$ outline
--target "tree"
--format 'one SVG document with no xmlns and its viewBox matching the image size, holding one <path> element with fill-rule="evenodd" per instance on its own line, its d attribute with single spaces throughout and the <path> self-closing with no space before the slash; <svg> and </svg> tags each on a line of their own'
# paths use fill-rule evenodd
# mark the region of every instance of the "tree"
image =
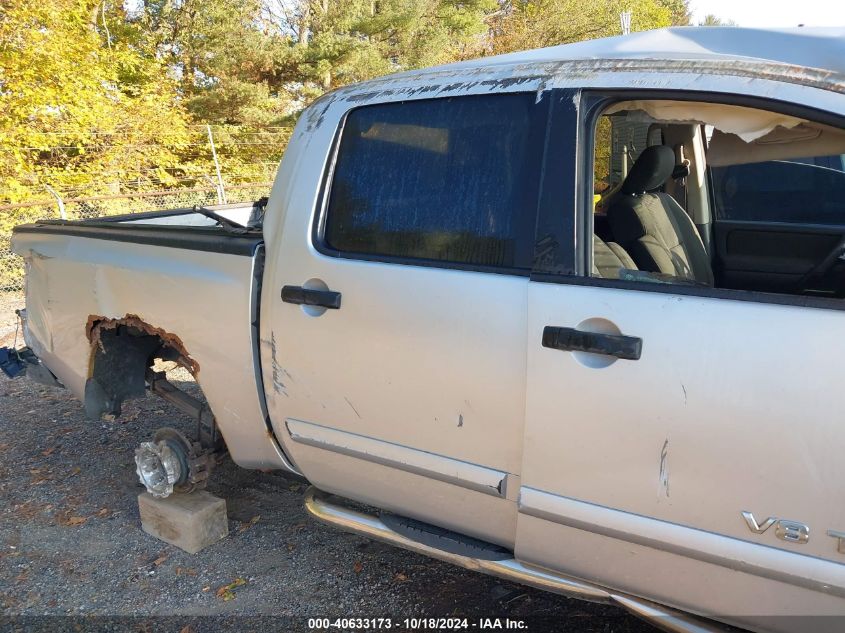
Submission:
<svg viewBox="0 0 845 633">
<path fill-rule="evenodd" d="M 699 22 L 698 26 L 737 26 L 737 23 L 735 21 L 727 19 L 727 20 L 719 18 L 719 17 L 713 14 L 707 14 L 703 21 Z"/>
<path fill-rule="evenodd" d="M 42 190 L 45 183 L 64 190 L 83 189 L 88 193 L 105 192 L 107 182 L 117 182 L 130 174 L 166 183 L 175 181 L 168 169 L 179 164 L 178 149 L 186 143 L 187 118 L 177 102 L 175 91 L 164 70 L 153 58 L 143 56 L 128 43 L 114 37 L 120 29 L 106 34 L 109 20 L 117 28 L 123 17 L 106 14 L 104 5 L 85 0 L 17 0 L 7 5 L 0 19 L 0 98 L 3 106 L 0 110 L 0 178 L 3 200 L 13 202 L 31 197 L 33 189 Z"/>
<path fill-rule="evenodd" d="M 632 31 L 640 31 L 668 26 L 689 20 L 688 2 L 669 0 L 527 0 L 519 3 L 508 3 L 494 28 L 495 35 L 492 50 L 496 53 L 569 43 L 621 34 L 619 13 L 626 10 L 632 13 Z"/>
</svg>

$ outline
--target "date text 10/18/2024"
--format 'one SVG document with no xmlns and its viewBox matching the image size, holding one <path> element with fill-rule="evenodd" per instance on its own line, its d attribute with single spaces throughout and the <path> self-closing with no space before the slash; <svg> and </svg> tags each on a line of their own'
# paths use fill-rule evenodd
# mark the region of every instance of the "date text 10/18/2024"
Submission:
<svg viewBox="0 0 845 633">
<path fill-rule="evenodd" d="M 527 630 L 527 623 L 521 619 L 501 618 L 480 618 L 476 619 L 460 618 L 404 618 L 400 619 L 386 618 L 308 618 L 308 630 L 376 630 L 380 629 L 388 630 L 393 628 L 407 630 L 431 630 L 436 631 L 447 630 Z"/>
</svg>

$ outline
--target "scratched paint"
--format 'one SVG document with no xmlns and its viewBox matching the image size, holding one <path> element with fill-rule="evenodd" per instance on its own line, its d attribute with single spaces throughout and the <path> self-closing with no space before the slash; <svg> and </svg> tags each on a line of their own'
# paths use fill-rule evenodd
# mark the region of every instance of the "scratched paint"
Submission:
<svg viewBox="0 0 845 633">
<path fill-rule="evenodd" d="M 360 420 L 362 417 L 358 411 L 352 403 L 348 398 L 344 397 L 344 399 L 355 414 Z"/>
<path fill-rule="evenodd" d="M 281 375 L 284 370 L 280 366 L 277 359 L 277 346 L 274 332 L 271 332 L 271 348 L 272 370 L 272 380 L 273 388 L 275 393 L 287 396 L 286 387 L 281 379 Z"/>
<path fill-rule="evenodd" d="M 660 453 L 659 482 L 658 496 L 664 495 L 668 498 L 670 496 L 669 485 L 669 466 L 668 462 L 669 448 L 669 438 L 666 438 Z"/>
</svg>

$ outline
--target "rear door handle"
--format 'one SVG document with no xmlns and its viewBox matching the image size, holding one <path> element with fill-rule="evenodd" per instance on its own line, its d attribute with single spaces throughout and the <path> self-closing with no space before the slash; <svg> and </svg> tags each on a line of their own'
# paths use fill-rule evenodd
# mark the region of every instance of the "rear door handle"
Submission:
<svg viewBox="0 0 845 633">
<path fill-rule="evenodd" d="M 281 297 L 284 302 L 298 305 L 317 306 L 332 309 L 339 309 L 341 306 L 341 293 L 329 290 L 324 290 L 310 289 L 299 286 L 285 285 L 281 291 Z"/>
<path fill-rule="evenodd" d="M 542 342 L 543 347 L 567 351 L 578 351 L 611 356 L 621 359 L 630 360 L 640 360 L 642 345 L 642 339 L 637 337 L 589 332 L 566 327 L 546 326 L 543 331 Z"/>
</svg>

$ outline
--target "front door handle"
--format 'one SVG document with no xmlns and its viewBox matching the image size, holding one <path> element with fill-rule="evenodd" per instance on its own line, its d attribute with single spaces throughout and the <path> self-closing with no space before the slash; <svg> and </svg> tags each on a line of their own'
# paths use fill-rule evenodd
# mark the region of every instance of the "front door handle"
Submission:
<svg viewBox="0 0 845 633">
<path fill-rule="evenodd" d="M 281 291 L 281 297 L 284 302 L 293 304 L 311 306 L 317 306 L 332 309 L 339 309 L 341 306 L 341 293 L 329 290 L 310 289 L 299 286 L 285 285 Z"/>
<path fill-rule="evenodd" d="M 542 345 L 548 348 L 569 351 L 578 351 L 611 356 L 621 359 L 630 360 L 640 360 L 642 345 L 642 339 L 637 337 L 584 331 L 566 327 L 546 326 L 543 331 Z"/>
</svg>

